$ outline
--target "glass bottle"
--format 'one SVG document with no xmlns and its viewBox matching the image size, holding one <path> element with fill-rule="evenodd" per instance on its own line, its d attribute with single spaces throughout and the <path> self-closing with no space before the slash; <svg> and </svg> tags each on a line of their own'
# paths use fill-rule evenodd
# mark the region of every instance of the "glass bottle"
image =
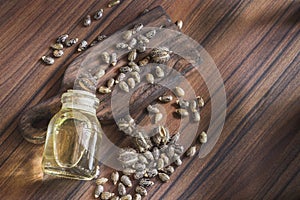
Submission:
<svg viewBox="0 0 300 200">
<path fill-rule="evenodd" d="M 62 107 L 60 111 L 56 114 L 53 117 L 49 123 L 48 127 L 42 163 L 42 168 L 44 173 L 67 178 L 83 180 L 92 180 L 96 174 L 96 171 L 98 162 L 94 155 L 96 153 L 102 138 L 103 131 L 96 115 L 96 109 L 99 105 L 99 101 L 93 93 L 80 90 L 69 90 L 63 94 L 61 99 Z"/>
</svg>

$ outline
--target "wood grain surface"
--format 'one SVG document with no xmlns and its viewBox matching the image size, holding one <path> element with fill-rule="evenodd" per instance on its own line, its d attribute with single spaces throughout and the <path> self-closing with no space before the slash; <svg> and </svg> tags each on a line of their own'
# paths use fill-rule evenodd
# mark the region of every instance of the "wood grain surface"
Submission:
<svg viewBox="0 0 300 200">
<path fill-rule="evenodd" d="M 182 32 L 199 42 L 212 56 L 224 80 L 227 98 L 227 113 L 225 125 L 220 138 L 210 154 L 201 160 L 197 156 L 184 160 L 182 166 L 178 167 L 168 183 L 162 184 L 157 180 L 145 199 L 300 199 L 300 156 L 299 152 L 300 140 L 299 136 L 300 120 L 300 89 L 299 85 L 300 57 L 300 2 L 296 0 L 279 1 L 275 0 L 246 0 L 242 1 L 234 0 L 223 1 L 211 0 L 193 1 L 187 0 L 161 1 L 163 0 L 123 1 L 119 5 L 110 9 L 106 7 L 108 1 L 53 1 L 39 0 L 33 1 L 1 0 L 0 5 L 0 78 L 0 195 L 1 199 L 93 199 L 94 182 L 77 181 L 44 177 L 41 170 L 41 160 L 43 145 L 34 145 L 25 141 L 16 127 L 22 111 L 56 94 L 59 89 L 63 74 L 66 68 L 78 55 L 73 48 L 66 49 L 64 56 L 51 66 L 46 66 L 40 62 L 40 57 L 50 52 L 49 47 L 58 35 L 66 32 L 81 39 L 86 38 L 89 42 L 102 32 L 110 35 L 140 15 L 146 8 L 150 9 L 159 5 L 163 7 L 173 21 L 180 19 L 184 22 Z M 206 93 L 205 85 L 199 85 L 198 92 L 203 94 L 207 103 L 202 113 L 200 129 L 207 129 L 210 117 L 210 96 Z M 103 18 L 98 22 L 93 22 L 91 27 L 85 29 L 82 25 L 83 17 L 101 8 L 105 8 Z M 116 126 L 102 126 L 106 133 L 116 134 Z M 102 176 L 107 176 L 112 170 L 102 165 Z M 107 190 L 114 190 L 114 187 L 107 185 Z"/>
</svg>

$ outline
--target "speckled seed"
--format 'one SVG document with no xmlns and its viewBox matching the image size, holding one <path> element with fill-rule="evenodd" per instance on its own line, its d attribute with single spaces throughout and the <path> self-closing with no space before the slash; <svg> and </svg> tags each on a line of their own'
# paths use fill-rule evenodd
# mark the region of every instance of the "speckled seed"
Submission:
<svg viewBox="0 0 300 200">
<path fill-rule="evenodd" d="M 143 43 L 149 43 L 149 39 L 143 35 L 141 35 L 141 34 L 137 36 L 137 40 L 142 42 Z"/>
<path fill-rule="evenodd" d="M 94 15 L 94 18 L 95 20 L 99 20 L 103 15 L 103 9 L 98 10 Z"/>
<path fill-rule="evenodd" d="M 177 100 L 176 99 L 176 104 L 181 108 L 187 109 L 189 106 L 189 102 L 185 100 L 181 99 Z"/>
<path fill-rule="evenodd" d="M 129 66 L 132 68 L 132 71 L 140 72 L 140 67 L 134 62 L 129 62 L 128 65 Z"/>
<path fill-rule="evenodd" d="M 117 49 L 124 49 L 128 47 L 128 44 L 121 42 L 122 43 L 117 43 L 116 46 Z"/>
<path fill-rule="evenodd" d="M 128 66 L 122 66 L 124 67 L 120 67 L 119 70 L 121 73 L 127 73 L 133 71 L 131 70 L 133 69 Z"/>
<path fill-rule="evenodd" d="M 170 165 L 168 166 L 164 169 L 164 172 L 168 174 L 168 175 L 172 175 L 170 174 L 174 173 L 175 170 L 173 166 Z"/>
<path fill-rule="evenodd" d="M 185 94 L 184 90 L 180 87 L 178 87 L 178 86 L 174 88 L 174 92 L 177 97 L 183 97 Z"/>
<path fill-rule="evenodd" d="M 170 55 L 171 51 L 166 47 L 157 47 L 159 48 L 154 48 L 150 53 L 150 55 L 152 59 L 155 63 L 164 63 L 170 60 Z"/>
<path fill-rule="evenodd" d="M 120 182 L 118 185 L 118 192 L 120 196 L 122 196 L 126 194 L 126 189 L 123 183 Z"/>
<path fill-rule="evenodd" d="M 67 47 L 71 47 L 72 46 L 78 42 L 78 38 L 70 38 L 72 39 L 67 39 L 65 42 L 65 43 Z"/>
<path fill-rule="evenodd" d="M 109 9 L 110 8 L 119 4 L 120 2 L 120 0 L 111 0 L 108 4 Z"/>
<path fill-rule="evenodd" d="M 157 169 L 154 168 L 147 171 L 147 177 L 152 178 L 158 175 L 158 173 Z"/>
<path fill-rule="evenodd" d="M 144 177 L 145 171 L 139 171 L 135 172 L 133 177 L 134 177 L 135 180 L 138 180 Z"/>
<path fill-rule="evenodd" d="M 147 158 L 143 155 L 138 155 L 139 162 L 146 164 L 148 164 L 148 162 Z"/>
<path fill-rule="evenodd" d="M 115 79 L 114 78 L 110 78 L 107 83 L 107 87 L 110 88 L 112 88 L 115 82 Z"/>
<path fill-rule="evenodd" d="M 92 16 L 88 15 L 84 18 L 83 23 L 83 25 L 87 27 L 91 25 L 91 17 Z"/>
<path fill-rule="evenodd" d="M 144 156 L 147 160 L 152 161 L 154 160 L 154 158 L 151 152 L 147 150 L 144 154 Z"/>
<path fill-rule="evenodd" d="M 133 200 L 142 200 L 142 196 L 139 194 L 134 194 Z"/>
<path fill-rule="evenodd" d="M 54 50 L 53 52 L 53 56 L 57 58 L 61 57 L 64 53 L 63 50 Z"/>
<path fill-rule="evenodd" d="M 136 59 L 137 55 L 136 49 L 134 49 L 130 52 L 129 52 L 128 56 L 128 60 L 132 62 L 133 61 Z"/>
<path fill-rule="evenodd" d="M 160 97 L 159 96 L 159 101 L 161 101 L 163 103 L 167 103 L 173 100 L 173 99 L 172 95 L 165 95 Z"/>
<path fill-rule="evenodd" d="M 206 132 L 202 131 L 204 132 L 201 132 L 200 136 L 199 134 L 199 140 L 201 144 L 203 144 L 207 142 L 207 136 Z"/>
<path fill-rule="evenodd" d="M 166 166 L 170 164 L 170 161 L 168 157 L 165 153 L 163 153 L 159 156 L 163 159 L 164 163 L 164 166 Z"/>
<path fill-rule="evenodd" d="M 196 97 L 198 105 L 200 108 L 204 106 L 205 104 L 204 99 L 200 96 L 198 96 Z"/>
<path fill-rule="evenodd" d="M 182 161 L 179 156 L 176 160 L 175 158 L 174 164 L 175 162 L 175 165 L 180 166 L 182 163 Z"/>
<path fill-rule="evenodd" d="M 128 49 L 131 49 L 135 47 L 137 43 L 137 42 L 136 38 L 132 38 L 129 43 L 128 45 Z"/>
<path fill-rule="evenodd" d="M 143 27 L 143 24 L 141 23 L 139 23 L 134 26 L 132 32 L 133 30 L 133 34 L 134 33 L 141 31 Z"/>
<path fill-rule="evenodd" d="M 95 198 L 99 198 L 100 194 L 104 191 L 104 187 L 101 185 L 97 185 L 95 189 L 94 196 Z"/>
<path fill-rule="evenodd" d="M 89 46 L 91 47 L 95 46 L 98 42 L 99 41 L 95 40 L 91 42 Z"/>
<path fill-rule="evenodd" d="M 138 52 L 142 53 L 146 51 L 147 48 L 145 43 L 144 43 L 140 41 L 139 41 L 136 48 Z"/>
<path fill-rule="evenodd" d="M 111 89 L 107 87 L 103 86 L 100 86 L 98 90 L 100 92 L 98 93 L 106 94 L 111 93 Z"/>
<path fill-rule="evenodd" d="M 141 179 L 139 182 L 139 185 L 143 187 L 149 187 L 154 185 L 154 182 L 149 179 L 143 179 L 145 178 Z"/>
<path fill-rule="evenodd" d="M 126 186 L 128 187 L 132 187 L 132 183 L 130 179 L 127 175 L 123 175 L 121 178 L 121 182 Z"/>
<path fill-rule="evenodd" d="M 160 111 L 156 105 L 148 105 L 147 107 L 147 111 L 151 114 L 156 113 L 154 114 L 160 113 Z"/>
<path fill-rule="evenodd" d="M 149 39 L 152 39 L 156 34 L 156 30 L 152 30 L 146 33 L 146 37 Z"/>
<path fill-rule="evenodd" d="M 154 117 L 154 124 L 156 124 L 160 121 L 162 120 L 163 116 L 163 114 L 161 113 L 156 113 Z"/>
<path fill-rule="evenodd" d="M 127 150 L 122 149 L 119 155 L 118 160 L 124 165 L 131 166 L 138 161 L 138 159 L 136 151 L 133 149 L 125 149 Z"/>
<path fill-rule="evenodd" d="M 150 59 L 148 56 L 138 62 L 139 66 L 144 66 L 148 64 Z"/>
<path fill-rule="evenodd" d="M 162 67 L 156 66 L 155 71 L 156 76 L 159 78 L 165 77 L 164 76 L 164 71 L 160 68 Z"/>
<path fill-rule="evenodd" d="M 98 41 L 101 41 L 107 38 L 107 36 L 105 35 L 100 34 L 97 38 Z"/>
<path fill-rule="evenodd" d="M 200 120 L 200 113 L 196 110 L 191 113 L 193 121 L 195 122 L 199 122 Z"/>
<path fill-rule="evenodd" d="M 105 184 L 108 180 L 107 178 L 103 177 L 101 178 L 96 179 L 96 181 L 95 181 L 97 185 L 101 185 Z"/>
<path fill-rule="evenodd" d="M 99 69 L 99 71 L 95 74 L 95 78 L 98 80 L 99 79 L 103 76 L 105 75 L 105 70 L 101 69 Z"/>
<path fill-rule="evenodd" d="M 193 146 L 189 148 L 186 153 L 187 156 L 190 157 L 194 156 L 196 152 L 196 146 Z"/>
<path fill-rule="evenodd" d="M 130 175 L 136 172 L 136 170 L 131 168 L 125 168 L 122 172 L 123 174 L 128 176 L 129 175 Z"/>
<path fill-rule="evenodd" d="M 126 76 L 124 73 L 120 73 L 117 78 L 116 81 L 116 83 L 118 83 L 124 80 Z"/>
<path fill-rule="evenodd" d="M 61 43 L 61 44 L 65 43 L 65 42 L 67 39 L 69 35 L 67 34 L 63 34 L 59 36 L 56 41 L 57 43 Z"/>
<path fill-rule="evenodd" d="M 116 185 L 119 179 L 119 173 L 117 171 L 113 171 L 115 172 L 112 172 L 111 177 L 111 179 L 114 185 Z"/>
<path fill-rule="evenodd" d="M 123 39 L 127 41 L 131 39 L 132 35 L 132 30 L 128 30 L 124 32 L 123 35 Z"/>
<path fill-rule="evenodd" d="M 101 195 L 101 199 L 103 200 L 107 200 L 113 197 L 114 195 L 114 193 L 108 192 L 102 192 Z"/>
<path fill-rule="evenodd" d="M 109 64 L 110 62 L 110 56 L 108 52 L 103 52 L 101 55 L 101 57 L 104 63 Z"/>
<path fill-rule="evenodd" d="M 189 104 L 189 107 L 192 112 L 198 111 L 197 110 L 197 102 L 195 100 L 191 100 Z"/>
<path fill-rule="evenodd" d="M 148 83 L 153 84 L 154 84 L 154 76 L 150 73 L 149 72 L 146 76 L 146 79 Z"/>
<path fill-rule="evenodd" d="M 117 62 L 117 55 L 114 51 L 111 55 L 111 63 L 109 63 L 113 66 L 116 66 Z"/>
<path fill-rule="evenodd" d="M 158 170 L 162 170 L 164 167 L 164 160 L 161 158 L 159 158 L 157 162 L 157 168 Z"/>
<path fill-rule="evenodd" d="M 144 187 L 140 186 L 137 186 L 135 190 L 136 192 L 143 196 L 146 196 L 147 195 L 147 191 Z"/>
<path fill-rule="evenodd" d="M 130 73 L 130 75 L 135 81 L 135 82 L 139 83 L 141 80 L 140 81 L 140 76 L 138 72 L 136 71 L 134 71 Z"/>
<path fill-rule="evenodd" d="M 175 145 L 175 149 L 174 150 L 176 154 L 182 154 L 184 150 L 184 147 L 181 145 L 177 145 L 179 144 Z"/>
<path fill-rule="evenodd" d="M 176 21 L 175 23 L 179 30 L 181 30 L 183 26 L 183 21 L 181 20 Z"/>
<path fill-rule="evenodd" d="M 146 167 L 146 165 L 144 163 L 138 162 L 136 164 L 135 162 L 134 168 L 138 171 L 143 171 Z"/>
<path fill-rule="evenodd" d="M 63 48 L 63 44 L 61 43 L 54 43 L 56 44 L 52 44 L 50 47 L 55 50 L 62 50 Z"/>
<path fill-rule="evenodd" d="M 154 147 L 152 151 L 153 156 L 156 161 L 158 159 L 160 155 L 160 152 L 158 148 L 156 147 Z"/>
<path fill-rule="evenodd" d="M 44 63 L 48 65 L 50 65 L 54 64 L 54 59 L 52 57 L 48 56 L 42 56 L 42 58 L 41 58 Z"/>
<path fill-rule="evenodd" d="M 82 40 L 78 46 L 78 47 L 77 51 L 80 52 L 86 50 L 88 46 L 88 44 L 86 40 Z"/>
<path fill-rule="evenodd" d="M 123 91 L 128 93 L 129 92 L 129 88 L 128 84 L 124 81 L 120 81 L 119 84 L 119 88 Z"/>
<path fill-rule="evenodd" d="M 168 175 L 164 173 L 158 173 L 158 175 L 160 179 L 162 182 L 166 182 L 170 180 L 170 179 L 169 175 Z"/>
<path fill-rule="evenodd" d="M 168 144 L 168 150 L 167 148 L 166 152 L 169 158 L 172 158 L 173 157 L 175 153 L 175 149 L 174 145 L 170 144 L 169 146 Z"/>
<path fill-rule="evenodd" d="M 120 200 L 132 200 L 132 195 L 131 194 L 127 194 L 127 195 L 121 197 Z"/>
</svg>

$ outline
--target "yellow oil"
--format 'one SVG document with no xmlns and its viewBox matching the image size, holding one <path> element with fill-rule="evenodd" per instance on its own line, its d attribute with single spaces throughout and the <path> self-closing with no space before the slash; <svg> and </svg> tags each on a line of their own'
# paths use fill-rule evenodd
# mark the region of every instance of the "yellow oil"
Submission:
<svg viewBox="0 0 300 200">
<path fill-rule="evenodd" d="M 94 115 L 74 109 L 63 109 L 53 117 L 48 126 L 45 148 L 43 156 L 42 166 L 44 173 L 62 177 L 83 180 L 90 180 L 95 177 L 96 171 L 97 161 L 94 154 L 95 154 L 97 142 L 101 141 L 99 126 L 98 122 Z"/>
</svg>

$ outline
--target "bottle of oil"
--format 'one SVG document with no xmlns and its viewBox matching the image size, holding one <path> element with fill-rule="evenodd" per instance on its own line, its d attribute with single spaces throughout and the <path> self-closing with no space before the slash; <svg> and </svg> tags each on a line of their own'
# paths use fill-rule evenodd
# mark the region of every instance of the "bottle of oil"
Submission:
<svg viewBox="0 0 300 200">
<path fill-rule="evenodd" d="M 63 94 L 61 99 L 62 105 L 61 109 L 51 120 L 48 126 L 46 139 L 42 163 L 42 168 L 44 173 L 72 179 L 87 180 L 91 180 L 95 176 L 98 162 L 95 155 L 101 141 L 103 132 L 99 122 L 96 116 L 96 109 L 99 105 L 99 101 L 94 94 L 85 91 L 77 90 L 69 90 Z"/>
</svg>

